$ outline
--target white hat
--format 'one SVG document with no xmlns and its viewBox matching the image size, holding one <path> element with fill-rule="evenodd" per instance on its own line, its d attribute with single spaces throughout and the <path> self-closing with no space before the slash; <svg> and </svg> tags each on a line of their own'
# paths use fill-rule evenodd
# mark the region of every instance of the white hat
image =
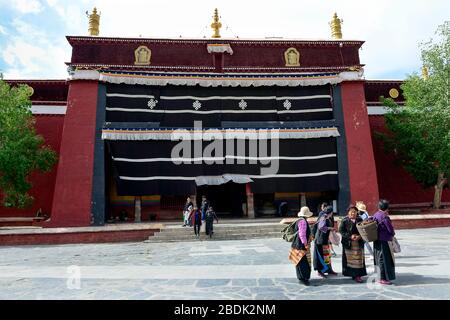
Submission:
<svg viewBox="0 0 450 320">
<path fill-rule="evenodd" d="M 300 211 L 298 213 L 298 217 L 306 217 L 306 218 L 314 216 L 313 215 L 313 214 L 309 209 L 309 208 L 305 206 L 303 207 L 302 207 Z"/>
<path fill-rule="evenodd" d="M 367 211 L 366 208 L 366 204 L 365 206 L 364 202 L 360 201 L 357 201 L 356 204 L 356 208 L 360 211 Z"/>
</svg>

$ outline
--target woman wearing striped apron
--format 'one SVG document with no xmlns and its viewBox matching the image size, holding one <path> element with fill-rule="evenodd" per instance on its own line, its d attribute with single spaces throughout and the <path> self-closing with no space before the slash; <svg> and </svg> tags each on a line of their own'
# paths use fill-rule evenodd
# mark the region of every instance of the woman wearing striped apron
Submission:
<svg viewBox="0 0 450 320">
<path fill-rule="evenodd" d="M 329 241 L 329 235 L 331 230 L 334 230 L 334 223 L 332 219 L 333 210 L 333 206 L 328 206 L 319 218 L 314 228 L 315 229 L 314 242 L 315 246 L 314 253 L 314 270 L 318 270 L 318 275 L 323 278 L 327 278 L 326 274 L 335 276 L 337 273 L 333 271 L 331 263 L 331 249 Z"/>
<path fill-rule="evenodd" d="M 344 276 L 349 276 L 358 283 L 362 283 L 363 282 L 361 277 L 367 275 L 364 253 L 364 242 L 357 229 L 356 224 L 363 220 L 358 215 L 358 208 L 353 206 L 348 209 L 346 217 L 342 221 L 339 227 L 339 231 L 342 236 L 341 242 L 343 246 L 342 261 L 342 271 Z"/>
<path fill-rule="evenodd" d="M 297 235 L 294 239 L 292 243 L 288 258 L 291 262 L 295 264 L 297 277 L 300 282 L 307 286 L 309 285 L 309 281 L 311 273 L 311 259 L 310 250 L 311 231 L 308 223 L 307 218 L 312 216 L 313 214 L 308 207 L 302 207 L 298 215 L 299 218 L 297 222 L 295 227 L 295 231 L 297 231 Z"/>
</svg>

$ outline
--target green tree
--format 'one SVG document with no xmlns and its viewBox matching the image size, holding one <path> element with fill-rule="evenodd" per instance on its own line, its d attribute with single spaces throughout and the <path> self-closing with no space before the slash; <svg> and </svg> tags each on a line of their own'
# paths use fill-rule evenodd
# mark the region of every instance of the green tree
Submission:
<svg viewBox="0 0 450 320">
<path fill-rule="evenodd" d="M 41 171 L 43 172 L 51 170 L 57 160 L 57 154 L 49 147 L 44 145 L 44 140 L 42 136 L 36 134 L 34 126 L 34 119 L 31 112 L 31 105 L 30 98 L 32 91 L 29 86 L 23 85 L 12 87 L 3 80 L 0 73 L 0 189 L 3 195 L 2 206 L 9 207 L 25 208 L 32 205 L 34 198 L 27 193 L 32 188 L 28 178 L 31 172 L 36 171 Z"/>
<path fill-rule="evenodd" d="M 450 25 L 448 21 L 437 28 L 437 39 L 420 44 L 422 61 L 424 67 L 422 77 L 415 73 L 409 75 L 401 87 L 405 100 L 405 106 L 399 106 L 391 99 L 380 98 L 389 111 L 385 116 L 386 125 L 391 134 L 381 134 L 387 148 L 396 154 L 396 159 L 425 187 L 434 186 L 435 192 L 433 203 L 433 208 L 440 208 L 443 188 L 449 188 L 450 168 L 450 31 Z"/>
</svg>

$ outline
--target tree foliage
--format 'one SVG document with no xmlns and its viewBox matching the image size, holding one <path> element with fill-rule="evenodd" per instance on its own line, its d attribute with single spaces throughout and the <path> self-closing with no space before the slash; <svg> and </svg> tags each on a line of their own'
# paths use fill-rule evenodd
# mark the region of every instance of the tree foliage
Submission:
<svg viewBox="0 0 450 320">
<path fill-rule="evenodd" d="M 391 99 L 380 98 L 389 111 L 385 116 L 386 125 L 391 134 L 383 135 L 386 147 L 390 150 L 395 152 L 397 158 L 408 172 L 409 172 L 425 187 L 435 186 L 442 195 L 442 188 L 449 187 L 450 169 L 450 35 L 450 22 L 446 22 L 438 28 L 436 33 L 438 37 L 437 41 L 431 40 L 420 45 L 423 64 L 428 70 L 428 77 L 421 77 L 416 73 L 409 75 L 401 87 L 405 100 L 405 106 L 399 106 Z M 440 203 L 440 195 L 438 205 L 436 195 L 434 205 L 438 207 Z"/>
<path fill-rule="evenodd" d="M 51 170 L 57 160 L 57 154 L 49 147 L 44 145 L 44 140 L 42 136 L 36 134 L 34 126 L 34 119 L 31 112 L 31 106 L 30 97 L 32 93 L 31 88 L 25 85 L 21 85 L 16 87 L 12 87 L 2 80 L 0 75 L 0 190 L 3 195 L 2 204 L 7 207 L 11 207 L 24 208 L 32 205 L 34 198 L 27 193 L 31 187 L 29 180 L 30 173 L 34 171 L 41 171 L 43 172 Z"/>
</svg>

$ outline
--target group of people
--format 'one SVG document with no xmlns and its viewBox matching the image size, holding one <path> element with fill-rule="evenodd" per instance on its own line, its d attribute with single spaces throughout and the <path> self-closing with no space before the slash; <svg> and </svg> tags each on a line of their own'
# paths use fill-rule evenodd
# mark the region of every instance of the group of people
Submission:
<svg viewBox="0 0 450 320">
<path fill-rule="evenodd" d="M 194 233 L 199 240 L 200 236 L 200 232 L 202 224 L 205 224 L 205 234 L 211 238 L 214 232 L 213 227 L 214 219 L 218 223 L 218 218 L 214 210 L 206 196 L 202 196 L 202 201 L 199 209 L 198 206 L 194 205 L 190 197 L 187 198 L 186 203 L 184 207 L 183 214 L 183 227 L 189 226 L 194 228 Z"/>
<path fill-rule="evenodd" d="M 325 203 L 322 206 L 316 222 L 311 229 L 307 220 L 314 215 L 307 207 L 302 207 L 298 215 L 299 219 L 294 227 L 297 234 L 292 243 L 289 258 L 296 266 L 297 279 L 305 285 L 309 285 L 311 273 L 311 245 L 314 241 L 313 266 L 320 277 L 325 278 L 338 275 L 333 269 L 331 260 L 332 242 L 338 238 L 337 231 L 341 234 L 342 254 L 342 272 L 344 276 L 350 277 L 357 283 L 363 282 L 362 277 L 367 275 L 365 260 L 365 247 L 373 258 L 380 284 L 390 285 L 395 278 L 395 266 L 393 254 L 389 243 L 393 240 L 395 232 L 388 213 L 389 204 L 387 200 L 381 199 L 378 204 L 378 210 L 373 216 L 369 215 L 363 202 L 358 202 L 347 209 L 347 214 L 336 230 L 333 214 L 333 207 Z M 371 245 L 363 240 L 356 225 L 364 220 L 372 220 L 377 222 L 378 240 L 374 241 L 372 250 Z"/>
</svg>

